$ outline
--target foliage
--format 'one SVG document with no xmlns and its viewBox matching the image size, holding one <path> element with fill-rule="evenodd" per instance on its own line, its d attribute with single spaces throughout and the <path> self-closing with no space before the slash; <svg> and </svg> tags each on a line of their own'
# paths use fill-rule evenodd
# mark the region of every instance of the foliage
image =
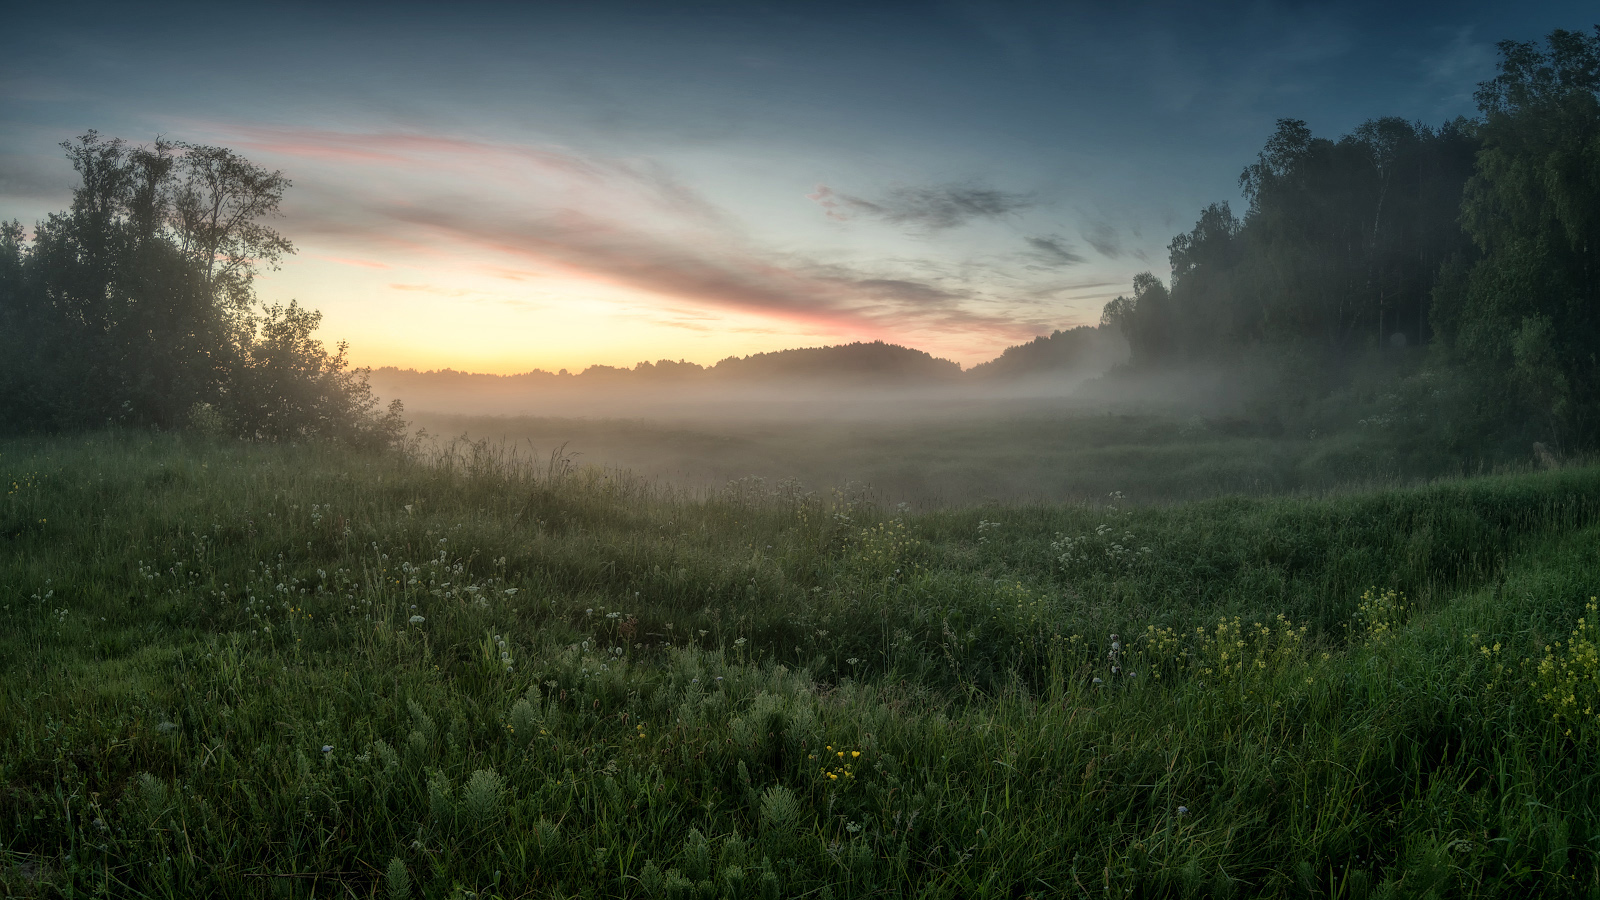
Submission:
<svg viewBox="0 0 1600 900">
<path fill-rule="evenodd" d="M 1524 454 L 1531 441 L 1549 442 L 1558 454 L 1593 449 L 1600 440 L 1600 280 L 1600 34 L 1555 30 L 1543 42 L 1501 42 L 1499 73 L 1476 92 L 1481 119 L 1457 119 L 1434 128 L 1390 117 L 1371 119 L 1337 141 L 1315 136 L 1304 121 L 1284 118 L 1239 182 L 1250 207 L 1241 220 L 1224 203 L 1207 206 L 1192 230 L 1170 243 L 1171 288 L 1146 272 L 1135 278 L 1134 295 L 1107 304 L 1102 321 L 1118 325 L 1131 343 L 1134 372 L 1224 364 L 1235 404 L 1260 421 L 1334 430 L 1333 422 L 1308 423 L 1308 411 L 1351 387 L 1373 355 L 1417 356 L 1410 347 L 1430 347 L 1429 371 L 1457 385 L 1473 403 L 1417 404 L 1411 415 L 1436 422 L 1415 432 L 1422 440 L 1492 456 L 1509 446 Z M 1415 359 L 1393 378 L 1402 382 L 1424 366 Z"/>
<path fill-rule="evenodd" d="M 1481 86 L 1477 97 L 1485 116 L 1479 131 L 1484 146 L 1462 204 L 1462 221 L 1483 255 L 1456 291 L 1439 296 L 1440 304 L 1459 303 L 1449 314 L 1455 323 L 1451 345 L 1466 362 L 1510 387 L 1497 392 L 1511 414 L 1536 416 L 1543 435 L 1563 446 L 1590 447 L 1600 434 L 1600 317 L 1600 163 L 1600 29 L 1592 35 L 1558 30 L 1547 38 L 1547 50 L 1525 42 L 1501 42 L 1501 74 Z"/>
<path fill-rule="evenodd" d="M 289 180 L 228 150 L 161 140 L 140 148 L 91 132 L 63 146 L 80 177 L 70 210 L 47 217 L 27 241 L 19 222 L 0 227 L 0 430 L 99 427 L 109 423 L 170 429 L 191 425 L 264 439 L 331 437 L 369 445 L 390 445 L 404 432 L 397 407 L 378 415 L 363 370 L 350 370 L 342 346 L 331 356 L 311 335 L 320 317 L 293 304 L 257 309 L 252 284 L 258 266 L 275 267 L 293 245 L 262 221 L 275 216 Z"/>
<path fill-rule="evenodd" d="M 1120 331 L 1105 325 L 1058 330 L 1027 343 L 1006 348 L 999 357 L 972 367 L 966 372 L 970 378 L 989 380 L 1065 374 L 1097 375 L 1126 360 L 1127 346 Z"/>
</svg>

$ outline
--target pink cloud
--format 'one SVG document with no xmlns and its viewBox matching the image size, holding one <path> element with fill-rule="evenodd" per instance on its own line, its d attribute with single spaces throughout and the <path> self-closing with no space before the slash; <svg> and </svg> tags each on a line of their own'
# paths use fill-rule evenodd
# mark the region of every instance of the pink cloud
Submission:
<svg viewBox="0 0 1600 900">
<path fill-rule="evenodd" d="M 251 151 L 328 162 L 334 173 L 318 175 L 309 198 L 291 208 L 297 234 L 364 250 L 326 258 L 358 266 L 370 257 L 394 256 L 458 266 L 465 255 L 480 272 L 514 280 L 552 275 L 626 288 L 680 304 L 764 316 L 851 337 L 909 341 L 909 335 L 932 333 L 973 343 L 1012 341 L 1050 331 L 1045 321 L 985 310 L 994 300 L 966 287 L 967 281 L 934 271 L 867 272 L 756 248 L 722 211 L 655 164 L 580 156 L 563 150 L 403 133 L 357 134 L 307 129 L 234 128 L 234 140 Z M 841 200 L 824 184 L 809 196 L 837 219 Z M 376 164 L 402 179 L 397 185 L 365 175 Z"/>
<path fill-rule="evenodd" d="M 639 290 L 655 295 L 804 324 L 884 336 L 908 328 L 971 334 L 974 330 L 1009 339 L 1033 336 L 1043 324 L 974 311 L 961 305 L 967 295 L 912 280 L 876 278 L 846 269 L 774 261 L 732 244 L 710 247 L 671 240 L 567 211 L 540 219 L 463 215 L 437 207 L 391 206 L 380 211 L 386 218 L 442 236 L 457 244 L 522 259 L 578 277 Z"/>
</svg>

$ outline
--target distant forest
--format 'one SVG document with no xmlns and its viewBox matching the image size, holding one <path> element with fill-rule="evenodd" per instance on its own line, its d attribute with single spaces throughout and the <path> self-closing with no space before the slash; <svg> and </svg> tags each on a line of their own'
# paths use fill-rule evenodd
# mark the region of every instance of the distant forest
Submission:
<svg viewBox="0 0 1600 900">
<path fill-rule="evenodd" d="M 535 370 L 507 376 L 462 372 L 451 369 L 428 371 L 382 367 L 372 373 L 387 384 L 428 383 L 442 388 L 481 385 L 540 387 L 562 384 L 577 388 L 614 384 L 639 386 L 671 384 L 753 385 L 799 381 L 818 383 L 869 383 L 880 386 L 930 386 L 988 380 L 1103 373 L 1127 359 L 1128 346 L 1120 331 L 1109 325 L 1077 327 L 1006 349 L 1000 357 L 963 371 L 958 363 L 915 349 L 880 341 L 786 350 L 728 357 L 708 367 L 681 360 L 642 361 L 631 368 L 595 364 L 579 372 Z"/>
<path fill-rule="evenodd" d="M 1283 119 L 1238 180 L 1247 205 L 1241 216 L 1226 202 L 1211 204 L 1169 246 L 1170 277 L 1145 272 L 1103 310 L 1100 323 L 1039 337 L 969 371 L 927 353 L 880 342 L 731 357 L 711 366 L 668 361 L 506 377 L 380 370 L 392 382 L 612 385 L 810 380 L 933 385 L 1103 373 L 1104 385 L 1178 396 L 1200 384 L 1224 384 L 1237 414 L 1265 429 L 1310 435 L 1360 429 L 1394 442 L 1462 454 L 1525 451 L 1530 441 L 1546 442 L 1559 453 L 1591 451 L 1600 439 L 1600 25 L 1591 33 L 1556 30 L 1541 42 L 1501 41 L 1497 76 L 1477 87 L 1478 116 L 1431 126 L 1390 117 L 1372 119 L 1338 139 L 1315 136 L 1303 120 Z M 0 226 L 0 430 L 17 431 L 103 426 L 189 427 L 259 439 L 325 438 L 377 445 L 394 442 L 405 429 L 400 406 L 379 409 L 365 371 L 349 367 L 342 343 L 331 352 L 313 337 L 319 314 L 296 306 L 262 305 L 252 291 L 253 274 L 294 249 L 267 225 L 290 182 L 224 149 L 165 142 L 138 148 L 91 133 L 62 146 L 81 178 L 70 208 L 37 225 L 30 241 L 17 221 Z"/>
</svg>

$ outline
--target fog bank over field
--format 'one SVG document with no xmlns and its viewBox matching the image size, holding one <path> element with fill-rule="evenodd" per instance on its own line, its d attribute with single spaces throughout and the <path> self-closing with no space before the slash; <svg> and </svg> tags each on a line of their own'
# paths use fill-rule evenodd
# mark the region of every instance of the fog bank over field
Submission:
<svg viewBox="0 0 1600 900">
<path fill-rule="evenodd" d="M 599 385 L 563 385 L 536 387 L 513 384 L 473 385 L 471 377 L 430 382 L 426 377 L 393 380 L 374 373 L 373 388 L 382 398 L 400 398 L 415 415 L 532 416 L 596 419 L 640 419 L 689 421 L 817 419 L 822 420 L 918 420 L 983 415 L 999 408 L 1034 411 L 1100 408 L 1106 403 L 1084 397 L 1081 389 L 1096 376 L 1086 375 L 1000 384 L 901 385 L 835 384 L 801 381 L 745 385 Z"/>
<path fill-rule="evenodd" d="M 988 409 L 996 403 L 1014 406 L 1074 404 L 1079 388 L 1128 359 L 1128 344 L 1118 330 L 1102 327 L 1079 327 L 1011 348 L 994 360 L 964 371 L 956 363 L 916 350 L 880 342 L 792 350 L 726 359 L 711 367 L 667 360 L 640 363 L 631 369 L 595 365 L 579 373 L 538 371 L 506 376 L 445 371 L 421 372 L 387 367 L 373 371 L 370 382 L 378 396 L 403 400 L 407 409 L 420 414 L 517 415 L 599 418 L 704 419 L 909 419 L 967 415 Z"/>
</svg>

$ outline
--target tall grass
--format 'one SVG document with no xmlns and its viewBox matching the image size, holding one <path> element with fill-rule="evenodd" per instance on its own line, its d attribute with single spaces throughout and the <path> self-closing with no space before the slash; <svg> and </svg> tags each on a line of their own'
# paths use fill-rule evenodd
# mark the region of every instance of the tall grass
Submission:
<svg viewBox="0 0 1600 900">
<path fill-rule="evenodd" d="M 688 495 L 620 474 L 462 444 L 429 461 L 131 435 L 0 442 L 0 786 L 0 886 L 20 896 L 1120 896 L 1483 896 L 1600 891 L 1595 841 L 1597 705 L 1584 706 L 1600 669 L 1582 628 L 1600 568 L 1600 468 L 1484 478 L 1313 499 L 1226 498 L 1158 508 L 1122 501 L 909 512 L 855 496 L 745 481 L 713 495 Z"/>
</svg>

